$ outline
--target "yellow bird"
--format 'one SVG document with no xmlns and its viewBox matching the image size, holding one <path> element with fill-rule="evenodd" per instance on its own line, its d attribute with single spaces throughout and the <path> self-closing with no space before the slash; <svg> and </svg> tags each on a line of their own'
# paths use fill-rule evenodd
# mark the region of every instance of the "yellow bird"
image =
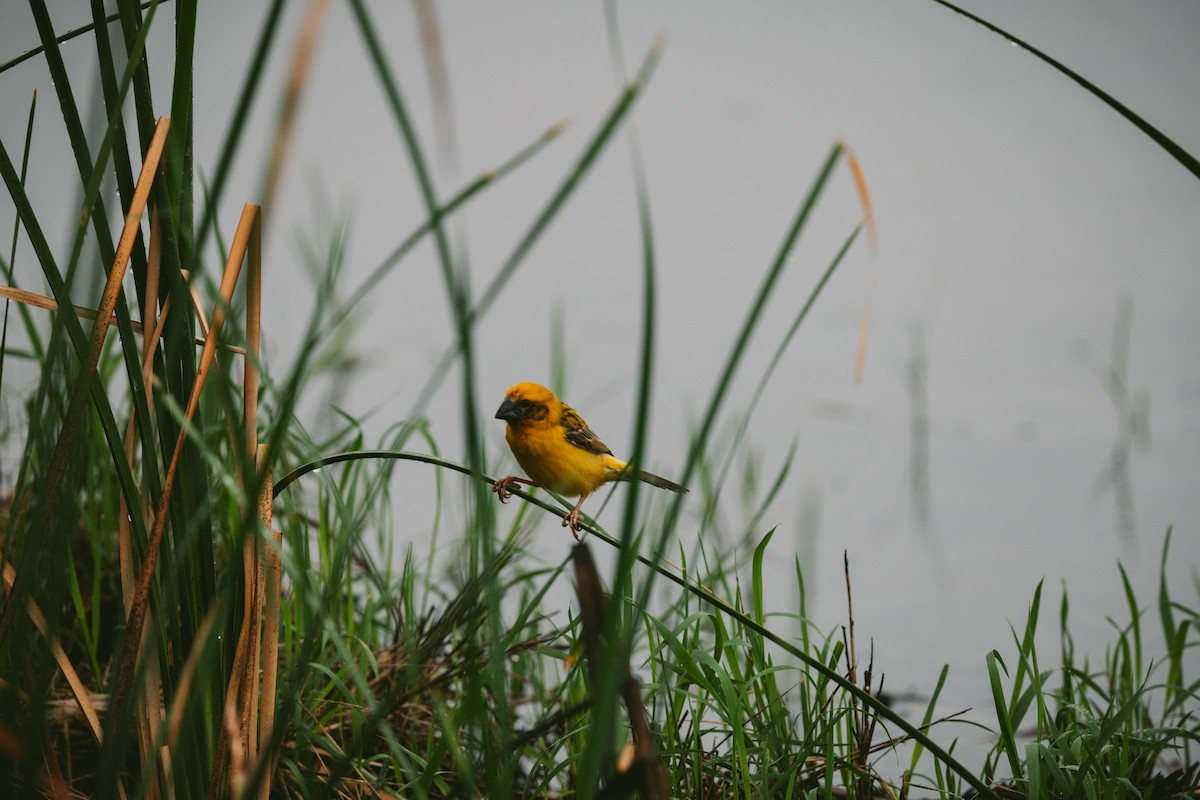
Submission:
<svg viewBox="0 0 1200 800">
<path fill-rule="evenodd" d="M 589 495 L 606 482 L 636 478 L 657 487 L 677 492 L 687 492 L 685 488 L 656 475 L 639 470 L 635 473 L 626 463 L 614 457 L 609 449 L 574 410 L 560 401 L 550 390 L 536 383 L 518 383 L 509 389 L 495 416 L 507 422 L 506 439 L 514 456 L 530 479 L 508 476 L 495 481 L 493 488 L 501 502 L 507 502 L 514 484 L 534 485 L 567 496 L 578 496 L 579 500 L 563 519 L 563 527 L 569 526 L 578 541 L 580 505 Z"/>
</svg>

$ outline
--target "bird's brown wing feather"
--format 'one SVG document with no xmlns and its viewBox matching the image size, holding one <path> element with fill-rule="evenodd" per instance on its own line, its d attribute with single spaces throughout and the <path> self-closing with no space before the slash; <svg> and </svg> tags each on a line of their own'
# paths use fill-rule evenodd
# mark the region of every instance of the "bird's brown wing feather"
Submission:
<svg viewBox="0 0 1200 800">
<path fill-rule="evenodd" d="M 560 416 L 560 424 L 563 429 L 566 440 L 577 447 L 598 455 L 611 454 L 611 451 L 587 425 L 577 412 L 564 404 Z"/>
</svg>

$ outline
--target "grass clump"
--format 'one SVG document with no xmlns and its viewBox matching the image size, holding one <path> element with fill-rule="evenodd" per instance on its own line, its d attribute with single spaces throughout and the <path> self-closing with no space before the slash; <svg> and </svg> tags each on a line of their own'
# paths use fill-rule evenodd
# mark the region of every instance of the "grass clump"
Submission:
<svg viewBox="0 0 1200 800">
<path fill-rule="evenodd" d="M 1034 639 L 1039 619 L 1042 585 L 1036 588 L 1023 635 L 1014 630 L 1015 662 L 1011 670 L 998 650 L 986 657 L 1001 735 L 983 767 L 986 774 L 1001 774 L 1006 765 L 1012 777 L 1003 782 L 1003 794 L 1022 797 L 1118 797 L 1132 794 L 1149 797 L 1186 797 L 1200 785 L 1197 691 L 1200 681 L 1184 679 L 1184 659 L 1195 646 L 1197 611 L 1172 599 L 1167 584 L 1166 567 L 1171 535 L 1169 530 L 1163 545 L 1157 610 L 1166 652 L 1158 659 L 1145 660 L 1142 621 L 1148 610 L 1140 608 L 1123 567 L 1119 572 L 1129 611 L 1129 621 L 1121 624 L 1111 620 L 1115 637 L 1098 669 L 1076 653 L 1068 625 L 1069 603 L 1065 587 L 1060 608 L 1061 665 L 1054 670 L 1041 670 Z"/>
</svg>

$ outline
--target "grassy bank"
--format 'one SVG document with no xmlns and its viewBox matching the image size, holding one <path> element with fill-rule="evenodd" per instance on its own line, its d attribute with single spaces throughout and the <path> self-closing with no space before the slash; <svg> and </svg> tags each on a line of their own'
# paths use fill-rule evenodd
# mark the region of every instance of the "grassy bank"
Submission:
<svg viewBox="0 0 1200 800">
<path fill-rule="evenodd" d="M 192 87 L 202 66 L 195 53 L 198 4 L 118 2 L 113 17 L 95 2 L 93 23 L 80 32 L 57 31 L 43 0 L 29 2 L 41 38 L 31 56 L 48 65 L 56 97 L 32 98 L 24 141 L 0 143 L 0 170 L 17 224 L 3 264 L 7 281 L 0 386 L 18 424 L 5 444 L 21 453 L 2 508 L 5 600 L 0 617 L 0 760 L 5 795 L 123 797 L 559 797 L 961 797 L 1191 797 L 1200 783 L 1197 682 L 1184 668 L 1196 640 L 1197 610 L 1174 597 L 1163 568 L 1159 595 L 1148 608 L 1119 573 L 1129 608 L 1105 656 L 1074 652 L 1066 593 L 1060 603 L 1061 649 L 1038 653 L 1034 635 L 1045 614 L 1039 587 L 1024 627 L 986 658 L 995 701 L 995 747 L 983 764 L 963 764 L 954 752 L 958 721 L 938 703 L 947 672 L 930 676 L 927 712 L 908 720 L 889 705 L 882 674 L 852 619 L 811 619 L 805 605 L 804 564 L 774 548 L 757 515 L 787 481 L 791 457 L 770 480 L 743 480 L 742 548 L 679 551 L 680 526 L 717 527 L 723 492 L 737 480 L 729 460 L 780 358 L 872 218 L 860 167 L 841 143 L 813 162 L 811 183 L 799 191 L 773 256 L 754 273 L 755 290 L 700 408 L 679 475 L 700 515 L 631 484 L 611 532 L 590 523 L 588 539 L 557 563 L 527 549 L 530 528 L 563 513 L 558 498 L 519 492 L 521 512 L 503 527 L 488 485 L 497 476 L 482 430 L 491 413 L 475 391 L 477 325 L 605 153 L 616 146 L 661 56 L 657 46 L 644 55 L 573 159 L 489 282 L 473 286 L 453 247 L 454 214 L 531 161 L 561 129 L 555 126 L 493 170 L 440 198 L 398 78 L 365 3 L 349 3 L 424 202 L 424 214 L 360 285 L 344 278 L 348 243 L 339 228 L 302 243 L 318 299 L 286 365 L 262 357 L 261 298 L 274 288 L 262 268 L 263 230 L 281 177 L 321 18 L 318 2 L 292 42 L 281 39 L 283 2 L 267 8 L 214 165 L 195 165 Z M 422 400 L 378 442 L 366 442 L 356 419 L 317 434 L 296 408 L 343 359 L 346 331 L 367 298 L 422 244 L 433 244 L 454 335 L 431 373 L 411 376 Z M 755 337 L 813 209 L 834 180 L 854 183 L 863 198 L 864 224 L 846 232 L 779 342 Z M 66 122 L 69 208 L 85 211 L 59 257 L 46 236 L 58 224 L 30 203 L 29 145 L 48 100 Z M 654 229 L 635 138 L 630 140 L 643 252 L 634 462 L 644 450 L 654 385 L 657 280 Z M 252 107 L 279 104 L 271 156 L 253 204 L 226 195 Z M 392 488 L 399 468 L 435 486 L 416 515 L 433 519 L 418 548 L 394 553 Z M 448 459 L 429 430 L 427 402 L 450 381 L 464 450 Z M 762 573 L 765 559 L 792 561 L 799 606 L 770 609 Z M 72 83 L 61 49 L 84 34 L 95 54 L 97 83 Z M 279 49 L 291 57 L 285 97 L 265 96 L 263 67 Z M 150 62 L 145 43 L 158 25 L 174 30 L 170 66 Z M 36 259 L 37 287 L 16 287 L 18 252 Z M 758 387 L 747 409 L 728 408 L 734 379 Z M 103 123 L 85 123 L 80 97 L 103 109 Z M 745 368 L 754 349 L 771 354 L 761 375 Z M 0 64 L 0 81 L 13 77 L 25 56 Z M 154 103 L 152 87 L 170 86 L 168 109 Z M 901 747 L 908 770 L 882 773 Z M 28 389 L 10 388 L 13 372 L 35 376 Z M 572 597 L 567 612 L 554 613 L 547 597 Z M 1147 652 L 1160 631 L 1165 650 Z"/>
</svg>

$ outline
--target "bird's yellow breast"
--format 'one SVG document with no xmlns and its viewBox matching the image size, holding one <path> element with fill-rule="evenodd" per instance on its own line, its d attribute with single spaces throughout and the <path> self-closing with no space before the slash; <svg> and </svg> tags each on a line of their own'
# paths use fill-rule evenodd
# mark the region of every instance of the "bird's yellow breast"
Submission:
<svg viewBox="0 0 1200 800">
<path fill-rule="evenodd" d="M 623 465 L 611 455 L 593 453 L 576 446 L 566 439 L 564 429 L 559 425 L 535 425 L 527 424 L 516 427 L 510 424 L 506 430 L 506 439 L 515 458 L 534 484 L 565 496 L 577 496 L 591 493 L 603 483 L 618 474 Z"/>
</svg>

